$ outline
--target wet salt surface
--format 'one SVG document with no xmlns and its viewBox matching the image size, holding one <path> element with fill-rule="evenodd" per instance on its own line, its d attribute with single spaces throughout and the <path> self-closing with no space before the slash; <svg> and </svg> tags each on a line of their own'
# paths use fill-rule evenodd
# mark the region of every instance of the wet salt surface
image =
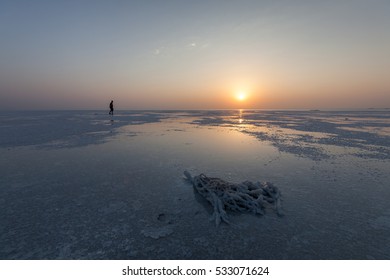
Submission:
<svg viewBox="0 0 390 280">
<path fill-rule="evenodd" d="M 389 183 L 390 111 L 343 112 L 296 111 L 194 111 L 120 112 L 111 119 L 105 112 L 96 111 L 1 113 L 0 118 L 0 259 L 390 259 L 390 196 Z M 273 182 L 281 190 L 285 215 L 282 219 L 270 210 L 263 216 L 228 212 L 232 225 L 221 224 L 218 228 L 209 220 L 213 208 L 182 179 L 184 169 L 196 174 L 202 173 L 237 183 L 245 180 Z"/>
</svg>

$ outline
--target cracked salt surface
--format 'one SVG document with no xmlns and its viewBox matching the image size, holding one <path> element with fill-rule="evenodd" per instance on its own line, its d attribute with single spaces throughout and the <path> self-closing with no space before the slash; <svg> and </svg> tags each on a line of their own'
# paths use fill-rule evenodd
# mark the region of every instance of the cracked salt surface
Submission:
<svg viewBox="0 0 390 280">
<path fill-rule="evenodd" d="M 273 111 L 231 111 L 193 111 L 121 112 L 112 118 L 104 112 L 43 112 L 1 113 L 0 142 L 0 259 L 373 259 L 390 259 L 389 180 L 389 143 L 390 111 L 347 112 Z M 221 224 L 217 229 L 209 219 L 213 211 L 212 207 L 181 178 L 184 169 L 196 174 L 202 173 L 236 183 L 244 181 L 271 181 L 281 190 L 285 215 L 282 219 L 272 212 L 263 216 L 229 212 L 230 225 Z"/>
</svg>

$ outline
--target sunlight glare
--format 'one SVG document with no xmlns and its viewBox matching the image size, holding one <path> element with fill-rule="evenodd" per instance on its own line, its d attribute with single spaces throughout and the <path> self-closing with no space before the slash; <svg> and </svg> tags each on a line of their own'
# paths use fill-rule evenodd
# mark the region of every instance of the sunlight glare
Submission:
<svg viewBox="0 0 390 280">
<path fill-rule="evenodd" d="M 241 91 L 237 93 L 236 98 L 240 101 L 244 101 L 246 98 L 246 93 L 242 91 Z"/>
</svg>

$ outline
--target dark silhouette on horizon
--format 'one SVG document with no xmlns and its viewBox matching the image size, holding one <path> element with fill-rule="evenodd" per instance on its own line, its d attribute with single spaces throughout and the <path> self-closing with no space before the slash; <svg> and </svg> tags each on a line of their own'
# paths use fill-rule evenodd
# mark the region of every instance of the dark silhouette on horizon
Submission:
<svg viewBox="0 0 390 280">
<path fill-rule="evenodd" d="M 109 106 L 110 110 L 109 114 L 112 115 L 114 114 L 113 100 L 112 99 Z"/>
</svg>

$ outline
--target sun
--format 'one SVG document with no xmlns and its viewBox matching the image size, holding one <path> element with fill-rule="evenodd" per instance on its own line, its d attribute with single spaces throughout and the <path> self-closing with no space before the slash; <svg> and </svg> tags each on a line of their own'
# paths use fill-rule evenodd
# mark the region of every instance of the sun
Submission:
<svg viewBox="0 0 390 280">
<path fill-rule="evenodd" d="M 238 91 L 240 92 L 237 92 L 236 96 L 237 100 L 242 101 L 244 101 L 247 97 L 247 96 L 246 92 L 242 91 Z"/>
</svg>

